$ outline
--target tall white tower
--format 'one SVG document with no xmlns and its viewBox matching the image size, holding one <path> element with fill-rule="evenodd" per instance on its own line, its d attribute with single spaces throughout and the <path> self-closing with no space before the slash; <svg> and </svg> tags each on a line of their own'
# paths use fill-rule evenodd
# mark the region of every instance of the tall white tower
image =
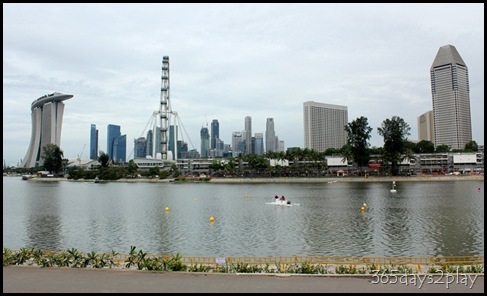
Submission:
<svg viewBox="0 0 487 296">
<path fill-rule="evenodd" d="M 164 55 L 162 62 L 161 88 L 160 107 L 159 111 L 160 117 L 160 137 L 161 153 L 161 157 L 164 161 L 168 159 L 168 136 L 169 120 L 169 116 L 171 111 L 169 97 L 170 90 L 169 75 L 169 57 Z"/>
</svg>

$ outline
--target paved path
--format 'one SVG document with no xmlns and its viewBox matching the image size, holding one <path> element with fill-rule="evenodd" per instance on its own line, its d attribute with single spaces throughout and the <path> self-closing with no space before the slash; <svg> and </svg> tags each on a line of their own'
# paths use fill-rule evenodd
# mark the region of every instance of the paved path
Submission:
<svg viewBox="0 0 487 296">
<path fill-rule="evenodd" d="M 124 293 L 133 292 L 152 293 L 156 292 L 163 293 L 279 293 L 307 293 L 340 292 L 413 293 L 430 292 L 437 293 L 484 293 L 484 275 L 476 276 L 471 274 L 447 275 L 429 280 L 425 274 L 421 278 L 411 275 L 402 279 L 404 283 L 400 283 L 401 278 L 385 277 L 380 278 L 369 275 L 355 276 L 333 275 L 247 274 L 160 272 L 110 269 L 68 268 L 45 268 L 25 266 L 8 266 L 3 268 L 3 293 L 104 293 Z M 390 283 L 399 280 L 394 284 Z"/>
</svg>

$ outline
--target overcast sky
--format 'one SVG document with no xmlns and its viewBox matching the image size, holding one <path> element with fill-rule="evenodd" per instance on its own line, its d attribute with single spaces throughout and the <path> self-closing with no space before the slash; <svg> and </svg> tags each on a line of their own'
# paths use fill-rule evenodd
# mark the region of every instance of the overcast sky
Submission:
<svg viewBox="0 0 487 296">
<path fill-rule="evenodd" d="M 252 116 L 252 135 L 265 132 L 266 118 L 274 118 L 276 135 L 289 147 L 304 147 L 303 103 L 308 101 L 347 106 L 349 122 L 362 116 L 367 117 L 372 130 L 371 146 L 383 147 L 383 138 L 376 133 L 382 122 L 395 116 L 402 117 L 411 127 L 409 139 L 417 141 L 417 117 L 432 109 L 430 68 L 440 47 L 449 44 L 455 46 L 468 67 L 473 138 L 480 146 L 484 143 L 484 4 L 238 4 L 3 4 L 3 9 L 3 157 L 7 165 L 15 165 L 25 157 L 31 138 L 31 102 L 44 95 L 57 92 L 75 95 L 65 105 L 61 139 L 61 147 L 66 158 L 73 159 L 83 151 L 82 158 L 89 159 L 90 125 L 95 123 L 99 131 L 99 150 L 107 152 L 107 124 L 121 125 L 121 133 L 127 135 L 127 160 L 133 158 L 134 139 L 146 135 L 153 112 L 159 110 L 162 56 L 170 56 L 170 102 L 172 111 L 177 112 L 183 125 L 180 136 L 193 149 L 200 151 L 200 130 L 214 119 L 219 120 L 221 140 L 230 145 L 232 132 L 244 130 L 244 117 Z"/>
</svg>

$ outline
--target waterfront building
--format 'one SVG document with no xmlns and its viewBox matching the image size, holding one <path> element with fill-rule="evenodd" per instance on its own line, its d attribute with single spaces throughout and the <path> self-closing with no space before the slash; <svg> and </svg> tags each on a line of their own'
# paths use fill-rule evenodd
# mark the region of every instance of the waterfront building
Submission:
<svg viewBox="0 0 487 296">
<path fill-rule="evenodd" d="M 319 152 L 324 152 L 329 148 L 341 149 L 346 143 L 348 137 L 344 127 L 348 124 L 348 107 L 322 103 L 312 101 L 304 102 L 303 108 L 304 114 L 304 147 L 306 148 L 315 150 Z"/>
<path fill-rule="evenodd" d="M 434 142 L 435 146 L 446 145 L 453 149 L 463 149 L 467 143 L 472 140 L 471 118 L 469 84 L 468 69 L 465 63 L 454 46 L 451 45 L 441 46 L 430 69 L 433 110 Z"/>
<path fill-rule="evenodd" d="M 31 107 L 32 130 L 30 142 L 27 152 L 20 166 L 26 168 L 36 167 L 42 165 L 42 155 L 44 147 L 49 144 L 54 144 L 60 148 L 61 148 L 61 138 L 62 122 L 64 110 L 64 105 L 63 101 L 72 98 L 73 95 L 58 93 L 60 92 L 54 92 L 54 93 L 43 96 L 32 102 Z"/>
</svg>

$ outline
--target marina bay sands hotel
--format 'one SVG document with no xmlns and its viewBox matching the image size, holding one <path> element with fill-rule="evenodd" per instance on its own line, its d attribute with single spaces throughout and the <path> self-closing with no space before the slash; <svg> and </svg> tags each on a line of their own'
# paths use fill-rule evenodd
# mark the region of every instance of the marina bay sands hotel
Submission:
<svg viewBox="0 0 487 296">
<path fill-rule="evenodd" d="M 41 157 L 43 152 L 43 147 L 49 144 L 54 144 L 60 147 L 60 141 L 63 115 L 64 111 L 64 105 L 63 101 L 72 98 L 73 95 L 58 93 L 60 92 L 54 92 L 54 93 L 42 96 L 33 102 L 31 106 L 32 130 L 30 144 L 26 154 L 20 166 L 22 167 L 29 168 L 42 165 L 42 161 Z"/>
</svg>

